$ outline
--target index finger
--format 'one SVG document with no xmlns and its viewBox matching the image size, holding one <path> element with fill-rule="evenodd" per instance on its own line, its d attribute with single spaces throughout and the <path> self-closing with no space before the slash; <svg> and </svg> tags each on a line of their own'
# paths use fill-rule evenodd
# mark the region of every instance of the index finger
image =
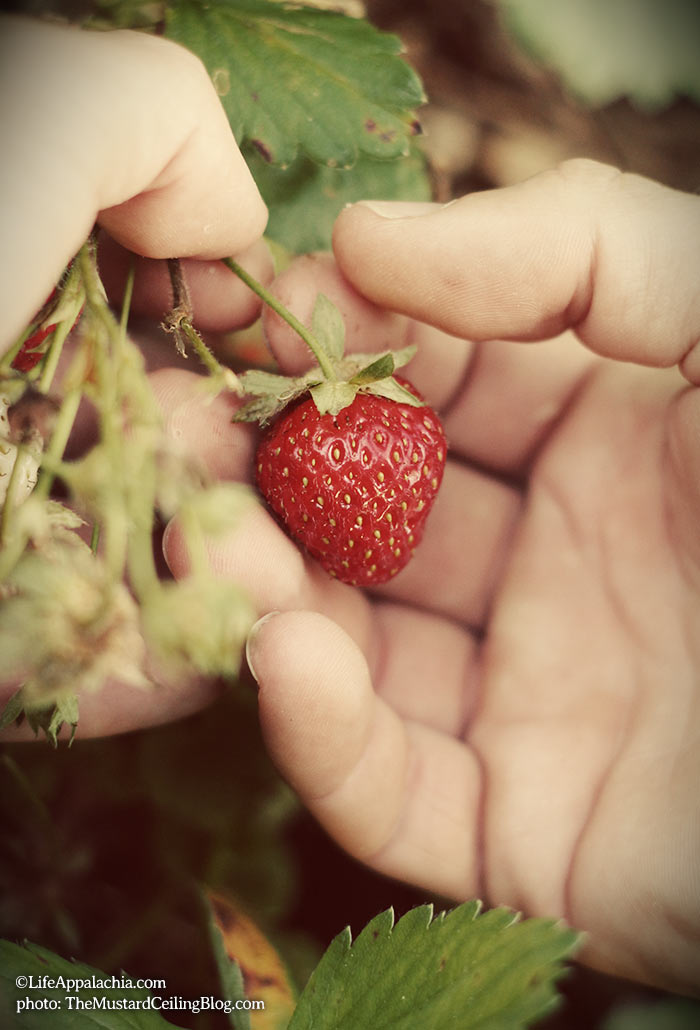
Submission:
<svg viewBox="0 0 700 1030">
<path fill-rule="evenodd" d="M 187 50 L 164 39 L 129 31 L 95 32 L 18 17 L 4 17 L 0 39 L 0 125 L 2 133 L 0 232 L 4 253 L 0 275 L 0 308 L 3 312 L 1 346 L 16 337 L 47 296 L 65 266 L 86 239 L 97 217 L 117 241 L 139 254 L 151 257 L 220 257 L 245 250 L 262 235 L 267 211 L 234 139 L 218 97 L 201 62 Z"/>
</svg>

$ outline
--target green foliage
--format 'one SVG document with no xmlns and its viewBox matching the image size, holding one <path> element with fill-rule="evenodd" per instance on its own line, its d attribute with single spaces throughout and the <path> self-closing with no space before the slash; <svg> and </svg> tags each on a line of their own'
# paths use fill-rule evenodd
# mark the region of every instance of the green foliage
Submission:
<svg viewBox="0 0 700 1030">
<path fill-rule="evenodd" d="M 345 205 L 364 199 L 426 201 L 431 200 L 431 190 L 423 156 L 414 146 L 408 155 L 399 160 L 382 161 L 361 155 L 350 170 L 319 165 L 302 155 L 285 169 L 267 163 L 250 145 L 243 149 L 245 157 L 262 195 L 271 210 L 266 235 L 293 253 L 302 253 L 329 248 L 334 220 Z"/>
<path fill-rule="evenodd" d="M 401 56 L 402 44 L 397 37 L 379 31 L 367 21 L 302 3 L 284 3 L 279 0 L 118 0 L 96 0 L 101 18 L 87 23 L 161 31 L 198 55 L 208 69 L 234 133 L 269 210 L 268 237 L 293 254 L 330 248 L 332 224 L 344 205 L 364 198 L 415 200 L 430 200 L 431 189 L 424 158 L 413 141 L 420 128 L 415 109 L 426 100 L 417 74 Z"/>
<path fill-rule="evenodd" d="M 432 906 L 425 905 L 412 910 L 395 924 L 392 909 L 375 917 L 352 944 L 349 928 L 333 941 L 309 980 L 289 1023 L 289 1030 L 340 1030 L 360 1027 L 408 1029 L 419 1025 L 426 1030 L 457 1025 L 466 1030 L 519 1030 L 550 1011 L 556 1003 L 555 981 L 564 973 L 564 963 L 577 946 L 578 934 L 552 921 L 534 919 L 522 921 L 511 910 L 495 909 L 480 915 L 480 903 L 474 901 L 433 917 Z M 104 981 L 105 975 L 89 967 L 67 961 L 33 944 L 24 948 L 2 941 L 0 947 L 5 1005 L 13 1008 L 17 997 L 16 977 L 25 975 Z M 219 923 L 210 918 L 209 932 L 221 981 L 221 998 L 230 1000 L 243 999 L 241 971 L 225 947 Z M 101 1013 L 99 1025 L 110 1030 L 152 1030 L 167 1025 L 147 1009 Z M 76 993 L 88 999 L 100 997 L 146 998 L 146 992 L 85 986 Z M 81 1013 L 82 1022 L 76 1022 L 64 1006 L 59 1013 L 51 1013 L 57 1030 L 94 1025 Z M 36 1012 L 28 1011 L 17 1023 L 19 1030 L 36 1030 Z M 247 1016 L 230 1013 L 233 1030 L 249 1030 L 251 1023 Z M 48 998 L 65 999 L 66 988 L 41 992 Z"/>
<path fill-rule="evenodd" d="M 54 1030 L 166 1030 L 173 1025 L 164 1019 L 156 1009 L 148 1007 L 149 992 L 132 987 L 121 986 L 121 976 L 118 986 L 107 987 L 99 985 L 112 980 L 103 973 L 83 963 L 69 961 L 37 945 L 28 943 L 23 946 L 4 940 L 0 942 L 0 1014 L 4 1026 L 11 1026 L 18 1030 L 46 1030 L 48 1025 Z M 28 989 L 17 985 L 24 978 L 32 977 L 34 984 L 46 983 L 45 976 L 55 982 L 57 986 Z M 45 1004 L 51 1004 L 50 1010 L 32 1007 L 20 1011 L 22 1004 Z M 81 986 L 74 986 L 78 980 Z"/>
<path fill-rule="evenodd" d="M 166 35 L 198 54 L 209 71 L 239 143 L 250 140 L 268 162 L 286 166 L 294 160 L 299 149 L 315 161 L 329 166 L 352 167 L 360 152 L 376 158 L 395 158 L 407 154 L 415 126 L 414 108 L 424 99 L 419 80 L 409 65 L 400 58 L 401 44 L 397 38 L 377 31 L 366 21 L 298 4 L 283 4 L 269 0 L 174 0 L 166 6 Z"/>
<path fill-rule="evenodd" d="M 499 0 L 507 24 L 516 37 L 533 56 L 560 75 L 566 87 L 588 105 L 595 107 L 605 105 L 625 96 L 641 107 L 654 110 L 667 106 L 680 94 L 700 101 L 700 6 L 696 0 L 598 0 L 561 0 L 557 4 L 546 0 Z"/>
<path fill-rule="evenodd" d="M 456 1025 L 462 1030 L 518 1030 L 547 1013 L 556 1005 L 555 981 L 563 974 L 563 961 L 573 953 L 579 937 L 574 931 L 552 921 L 537 919 L 521 921 L 511 910 L 495 909 L 480 914 L 480 903 L 474 901 L 433 917 L 432 905 L 416 907 L 395 924 L 391 909 L 375 917 L 352 944 L 349 928 L 335 938 L 312 975 L 292 1019 L 289 1030 L 354 1030 L 358 1027 L 434 1030 Z"/>
</svg>

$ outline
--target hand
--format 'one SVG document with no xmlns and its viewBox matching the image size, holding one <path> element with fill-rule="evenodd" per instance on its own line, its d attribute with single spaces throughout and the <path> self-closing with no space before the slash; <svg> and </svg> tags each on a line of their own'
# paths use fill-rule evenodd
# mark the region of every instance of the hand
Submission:
<svg viewBox="0 0 700 1030">
<path fill-rule="evenodd" d="M 336 265 L 324 255 L 300 259 L 277 281 L 276 292 L 304 320 L 319 289 L 332 297 L 346 315 L 350 349 L 378 349 L 416 339 L 421 349 L 406 373 L 442 413 L 451 449 L 445 480 L 420 549 L 406 570 L 371 597 L 332 581 L 302 556 L 262 509 L 210 552 L 216 571 L 247 582 L 260 611 L 279 611 L 259 625 L 249 644 L 249 659 L 260 687 L 260 718 L 272 757 L 313 813 L 342 846 L 375 869 L 459 900 L 475 895 L 537 915 L 563 917 L 590 934 L 582 960 L 607 971 L 686 993 L 699 990 L 700 724 L 700 200 L 589 162 L 575 162 L 510 189 L 472 195 L 444 208 L 352 207 L 339 216 L 334 235 Z M 267 329 L 278 358 L 291 370 L 306 360 L 300 344 L 270 315 Z M 177 574 L 187 566 L 175 524 L 166 535 L 166 556 Z M 229 461 L 225 474 L 244 475 L 246 457 Z M 218 428 L 232 444 L 241 427 Z"/>
<path fill-rule="evenodd" d="M 192 257 L 183 263 L 199 327 L 224 330 L 252 321 L 260 307 L 253 296 L 216 258 L 237 253 L 258 278 L 271 276 L 271 262 L 261 239 L 267 212 L 234 140 L 222 108 L 204 67 L 193 55 L 173 43 L 136 32 L 90 32 L 9 16 L 0 21 L 0 131 L 2 138 L 0 233 L 2 256 L 0 271 L 0 353 L 4 352 L 33 317 L 97 221 L 110 235 L 100 253 L 104 280 L 118 285 L 120 268 L 128 258 L 115 241 L 144 257 L 138 261 L 133 309 L 162 315 L 172 304 L 165 256 Z M 81 697 L 80 736 L 112 733 L 175 718 L 207 704 L 217 687 L 203 679 L 147 691 L 110 682 L 102 692 Z M 157 390 L 170 396 L 171 369 L 157 373 Z M 161 342 L 147 358 L 158 366 L 167 352 Z M 8 739 L 31 736 L 26 727 L 3 734 Z M 0 709 L 16 687 L 4 684 L 0 696 Z M 226 399 L 221 397 L 212 410 L 231 414 Z M 79 426 L 76 438 L 89 431 Z"/>
</svg>

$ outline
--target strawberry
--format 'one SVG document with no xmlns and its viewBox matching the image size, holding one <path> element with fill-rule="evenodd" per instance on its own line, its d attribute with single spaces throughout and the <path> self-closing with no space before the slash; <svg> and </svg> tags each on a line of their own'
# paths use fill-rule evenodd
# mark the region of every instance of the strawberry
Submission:
<svg viewBox="0 0 700 1030">
<path fill-rule="evenodd" d="M 20 372 L 28 372 L 36 366 L 44 356 L 45 351 L 41 346 L 45 340 L 56 328 L 58 324 L 54 323 L 48 326 L 38 328 L 23 342 L 21 348 L 13 359 L 11 367 Z"/>
<path fill-rule="evenodd" d="M 280 415 L 263 436 L 257 450 L 257 482 L 262 495 L 289 532 L 332 575 L 345 582 L 364 587 L 385 582 L 405 566 L 420 541 L 428 515 L 442 479 L 446 453 L 445 435 L 439 420 L 432 410 L 358 391 L 353 401 L 337 414 L 320 413 L 312 397 L 299 401 Z M 406 389 L 416 393 L 404 380 L 396 380 Z"/>
<path fill-rule="evenodd" d="M 69 265 L 60 284 L 53 289 L 41 309 L 37 313 L 29 330 L 29 334 L 23 341 L 11 363 L 12 369 L 24 373 L 31 371 L 44 357 L 50 344 L 45 342 L 55 331 L 63 321 L 68 321 L 70 327 L 75 327 L 82 313 L 82 297 L 78 298 L 79 285 L 71 274 L 72 265 Z"/>
<path fill-rule="evenodd" d="M 269 507 L 289 532 L 331 575 L 344 582 L 363 587 L 384 583 L 406 566 L 423 535 L 425 523 L 443 477 L 447 445 L 440 420 L 408 382 L 393 375 L 415 355 L 415 346 L 376 355 L 344 353 L 345 326 L 339 311 L 323 294 L 317 297 L 310 330 L 231 258 L 224 262 L 299 334 L 319 362 L 302 376 L 289 377 L 252 369 L 238 377 L 242 391 L 254 397 L 234 416 L 237 421 L 257 421 L 266 427 L 258 446 L 256 482 Z"/>
</svg>

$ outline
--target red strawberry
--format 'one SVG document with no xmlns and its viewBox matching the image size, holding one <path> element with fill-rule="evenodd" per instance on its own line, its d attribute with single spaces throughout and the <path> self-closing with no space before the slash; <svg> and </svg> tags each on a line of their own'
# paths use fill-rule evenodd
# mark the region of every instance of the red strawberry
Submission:
<svg viewBox="0 0 700 1030">
<path fill-rule="evenodd" d="M 265 499 L 290 533 L 332 575 L 355 586 L 382 584 L 406 566 L 422 536 L 425 523 L 442 479 L 446 455 L 445 433 L 435 413 L 428 406 L 415 406 L 360 391 L 351 403 L 335 414 L 321 414 L 311 396 L 284 410 L 264 433 L 257 451 L 257 482 Z M 402 385 L 417 395 L 405 380 Z"/>
<path fill-rule="evenodd" d="M 46 301 L 35 317 L 33 330 L 24 341 L 11 363 L 13 369 L 26 373 L 32 370 L 44 357 L 50 344 L 44 344 L 48 337 L 56 330 L 60 323 L 69 318 L 71 326 L 76 325 L 82 313 L 82 302 L 78 310 L 76 303 L 76 284 L 71 282 L 71 264 L 68 269 L 61 284 L 53 289 Z"/>
<path fill-rule="evenodd" d="M 27 372 L 34 368 L 44 356 L 45 351 L 41 346 L 46 338 L 56 329 L 56 323 L 45 327 L 40 327 L 25 340 L 12 362 L 12 368 L 21 372 Z"/>
</svg>

